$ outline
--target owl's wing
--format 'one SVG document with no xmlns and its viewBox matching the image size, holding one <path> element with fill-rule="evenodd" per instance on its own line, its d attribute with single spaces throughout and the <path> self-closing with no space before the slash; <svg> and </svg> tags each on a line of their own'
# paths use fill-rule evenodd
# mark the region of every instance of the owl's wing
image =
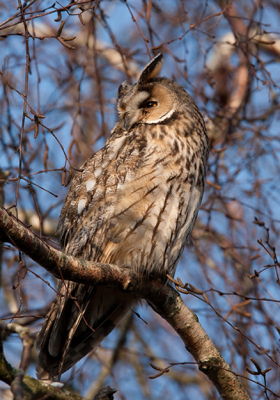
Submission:
<svg viewBox="0 0 280 400">
<path fill-rule="evenodd" d="M 52 304 L 45 321 L 37 337 L 36 346 L 40 350 L 37 368 L 37 376 L 42 379 L 50 379 L 61 374 L 70 368 L 99 344 L 110 333 L 129 310 L 135 302 L 134 297 L 109 288 L 89 286 L 67 281 L 61 281 L 58 290 L 58 294 Z M 83 172 L 73 178 L 60 216 L 59 227 L 61 234 L 61 243 L 66 252 L 80 258 L 97 261 L 110 262 L 110 258 L 106 254 L 106 242 L 108 248 L 108 233 L 110 222 L 109 202 L 115 203 L 114 199 L 120 177 L 110 171 L 105 171 L 111 163 L 117 160 L 125 138 L 113 134 L 105 147 L 91 157 L 81 168 Z"/>
</svg>

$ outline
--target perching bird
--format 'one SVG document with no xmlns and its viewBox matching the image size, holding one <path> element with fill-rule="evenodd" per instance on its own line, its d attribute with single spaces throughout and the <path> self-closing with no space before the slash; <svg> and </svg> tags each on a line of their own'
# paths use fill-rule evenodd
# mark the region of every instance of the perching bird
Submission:
<svg viewBox="0 0 280 400">
<path fill-rule="evenodd" d="M 209 147 L 203 118 L 192 99 L 180 85 L 169 79 L 157 76 L 162 67 L 163 57 L 159 54 L 147 64 L 136 84 L 128 85 L 125 81 L 118 90 L 117 110 L 119 118 L 105 146 L 86 161 L 72 181 L 61 212 L 59 224 L 61 246 L 66 253 L 76 257 L 99 262 L 109 263 L 164 280 L 167 273 L 173 277 L 180 256 L 192 231 L 202 199 Z M 37 346 L 40 351 L 37 372 L 40 379 L 50 379 L 66 371 L 93 349 L 112 331 L 123 317 L 138 301 L 133 295 L 103 286 L 91 286 L 65 281 L 60 284 L 60 295 L 56 296 L 37 339 Z"/>
</svg>

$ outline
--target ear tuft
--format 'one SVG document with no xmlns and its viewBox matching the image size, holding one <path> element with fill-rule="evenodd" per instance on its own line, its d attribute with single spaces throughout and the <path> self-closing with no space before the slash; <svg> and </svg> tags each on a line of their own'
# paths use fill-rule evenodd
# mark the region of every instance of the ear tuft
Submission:
<svg viewBox="0 0 280 400">
<path fill-rule="evenodd" d="M 125 81 L 119 86 L 118 91 L 118 98 L 122 97 L 127 91 L 130 86 L 128 85 L 126 81 Z"/>
<path fill-rule="evenodd" d="M 163 63 L 163 55 L 160 53 L 152 59 L 145 67 L 141 74 L 139 79 L 138 84 L 144 84 L 146 83 L 153 78 L 158 75 L 162 67 Z"/>
</svg>

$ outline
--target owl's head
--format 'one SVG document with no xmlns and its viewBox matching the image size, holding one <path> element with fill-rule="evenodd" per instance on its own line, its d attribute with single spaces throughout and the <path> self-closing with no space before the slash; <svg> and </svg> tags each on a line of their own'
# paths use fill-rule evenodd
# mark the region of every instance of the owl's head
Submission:
<svg viewBox="0 0 280 400">
<path fill-rule="evenodd" d="M 137 84 L 129 85 L 125 82 L 122 83 L 118 90 L 117 110 L 119 115 L 119 121 L 121 126 L 128 130 L 136 124 L 155 124 L 160 123 L 172 117 L 175 112 L 179 110 L 183 100 L 186 102 L 186 98 L 181 98 L 187 96 L 187 100 L 191 101 L 189 96 L 180 85 L 166 78 L 157 78 L 163 63 L 163 54 L 159 54 L 147 64 L 141 74 Z"/>
</svg>

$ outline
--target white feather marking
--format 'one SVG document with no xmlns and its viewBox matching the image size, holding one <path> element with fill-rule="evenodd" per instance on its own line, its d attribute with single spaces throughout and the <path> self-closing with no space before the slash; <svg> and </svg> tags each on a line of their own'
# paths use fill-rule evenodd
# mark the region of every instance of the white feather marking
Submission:
<svg viewBox="0 0 280 400">
<path fill-rule="evenodd" d="M 92 190 L 94 188 L 96 181 L 95 179 L 89 179 L 86 183 L 86 189 L 88 192 Z"/>
<path fill-rule="evenodd" d="M 108 155 L 109 160 L 111 160 L 115 157 L 115 153 L 114 152 L 110 152 Z"/>
<path fill-rule="evenodd" d="M 167 113 L 165 114 L 160 118 L 156 120 L 150 121 L 145 121 L 146 124 L 155 124 L 159 122 L 161 122 L 169 118 L 170 117 L 171 117 L 175 110 L 173 109 L 171 110 Z"/>
<path fill-rule="evenodd" d="M 97 178 L 100 176 L 103 170 L 103 169 L 99 167 L 95 169 L 94 172 L 94 176 Z"/>
<path fill-rule="evenodd" d="M 102 168 L 106 168 L 109 164 L 109 160 L 107 160 L 102 163 Z"/>
<path fill-rule="evenodd" d="M 86 202 L 86 200 L 87 199 L 83 198 L 79 201 L 78 206 L 78 214 L 80 214 L 83 210 L 85 208 Z"/>
<path fill-rule="evenodd" d="M 119 150 L 123 143 L 125 139 L 125 137 L 120 137 L 122 138 L 115 139 L 113 143 L 111 144 L 110 144 L 108 156 L 109 160 L 110 160 L 114 159 Z"/>
</svg>

